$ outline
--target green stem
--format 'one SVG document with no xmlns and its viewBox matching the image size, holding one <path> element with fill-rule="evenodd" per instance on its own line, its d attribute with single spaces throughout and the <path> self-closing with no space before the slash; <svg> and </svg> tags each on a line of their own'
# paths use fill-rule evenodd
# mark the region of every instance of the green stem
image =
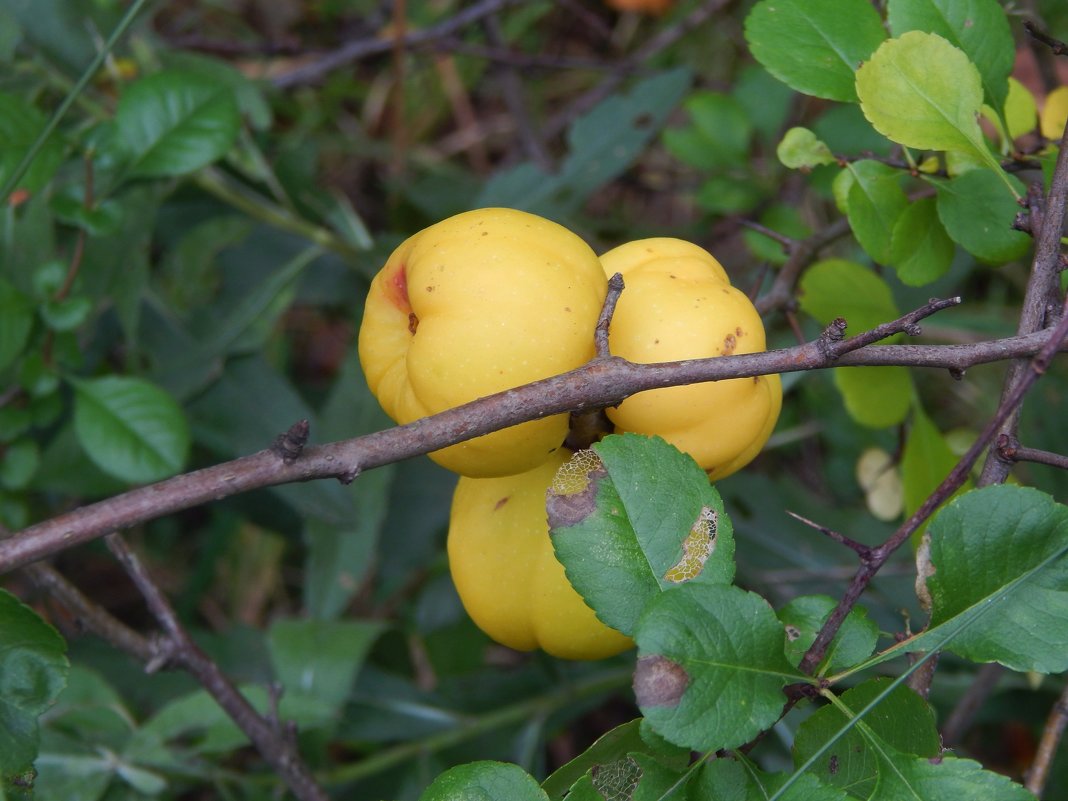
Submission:
<svg viewBox="0 0 1068 801">
<path fill-rule="evenodd" d="M 54 131 L 71 106 L 100 68 L 119 40 L 129 28 L 148 0 L 135 0 L 127 11 L 103 46 L 55 111 L 43 130 L 37 137 L 13 171 L 0 187 L 0 204 L 5 203 L 13 190 L 29 168 L 44 144 Z"/>
<path fill-rule="evenodd" d="M 376 774 L 424 754 L 441 750 L 471 739 L 487 732 L 529 719 L 536 715 L 545 716 L 572 703 L 579 698 L 620 689 L 628 684 L 633 676 L 630 668 L 601 674 L 571 685 L 565 685 L 551 693 L 517 703 L 462 722 L 455 728 L 415 741 L 405 743 L 373 755 L 353 764 L 343 766 L 317 777 L 324 785 L 335 785 L 353 782 Z"/>
</svg>

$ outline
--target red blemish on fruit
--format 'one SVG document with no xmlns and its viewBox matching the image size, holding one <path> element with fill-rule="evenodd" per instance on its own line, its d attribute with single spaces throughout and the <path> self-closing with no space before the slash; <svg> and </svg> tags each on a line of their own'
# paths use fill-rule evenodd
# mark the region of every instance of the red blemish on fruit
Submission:
<svg viewBox="0 0 1068 801">
<path fill-rule="evenodd" d="M 497 511 L 502 507 L 510 500 L 510 496 L 505 496 L 496 502 L 495 506 L 493 511 Z"/>
<path fill-rule="evenodd" d="M 411 312 L 411 307 L 408 292 L 405 264 L 401 264 L 385 279 L 385 291 L 391 303 L 404 312 Z"/>
</svg>

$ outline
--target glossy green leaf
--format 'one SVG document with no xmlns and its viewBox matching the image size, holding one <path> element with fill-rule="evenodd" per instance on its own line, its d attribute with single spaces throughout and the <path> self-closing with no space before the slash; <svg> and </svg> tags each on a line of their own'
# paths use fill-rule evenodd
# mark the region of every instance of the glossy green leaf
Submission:
<svg viewBox="0 0 1068 801">
<path fill-rule="evenodd" d="M 876 129 L 893 141 L 911 148 L 937 150 L 971 150 L 992 160 L 987 150 L 978 122 L 983 96 L 979 72 L 964 53 L 940 36 L 919 31 L 911 31 L 883 43 L 868 62 L 856 74 L 856 88 L 864 114 Z"/>
<path fill-rule="evenodd" d="M 0 370 L 8 366 L 21 353 L 27 342 L 33 324 L 35 307 L 32 300 L 7 281 L 0 277 Z"/>
<path fill-rule="evenodd" d="M 306 696 L 322 702 L 327 709 L 339 711 L 351 692 L 354 680 L 370 648 L 382 629 L 380 623 L 361 621 L 329 621 L 305 619 L 279 619 L 272 624 L 268 634 L 268 645 L 275 674 L 288 695 Z"/>
<path fill-rule="evenodd" d="M 862 607 L 853 607 L 832 641 L 815 673 L 819 675 L 836 672 L 854 665 L 869 657 L 875 648 L 879 634 L 879 628 Z M 786 629 L 786 655 L 792 665 L 797 666 L 829 616 L 838 603 L 829 596 L 811 595 L 795 598 L 776 613 Z"/>
<path fill-rule="evenodd" d="M 131 84 L 121 95 L 116 112 L 117 131 L 129 164 L 129 175 L 136 177 L 165 177 L 182 175 L 206 166 L 226 154 L 235 141 L 240 123 L 237 105 L 231 88 L 200 73 L 173 70 L 156 73 Z"/>
<path fill-rule="evenodd" d="M 884 428 L 896 425 L 904 421 L 911 407 L 914 393 L 914 385 L 909 369 L 898 366 L 880 366 L 860 368 L 836 368 L 833 372 L 833 379 L 836 387 L 841 394 L 850 417 L 862 425 L 872 428 Z"/>
<path fill-rule="evenodd" d="M 826 144 L 817 138 L 811 130 L 801 127 L 793 127 L 786 132 L 779 144 L 776 151 L 777 156 L 782 164 L 791 169 L 809 169 L 821 165 L 828 165 L 836 163 L 836 159 Z"/>
<path fill-rule="evenodd" d="M 42 112 L 17 95 L 0 92 L 0 156 L 0 185 L 4 184 L 15 171 L 47 124 L 47 118 Z M 49 182 L 61 163 L 63 155 L 63 146 L 57 135 L 52 134 L 39 150 L 29 168 L 19 181 L 16 187 L 34 193 L 39 192 Z"/>
<path fill-rule="evenodd" d="M 972 169 L 954 178 L 947 180 L 930 179 L 936 187 L 938 215 L 948 234 L 955 242 L 981 260 L 995 264 L 999 264 L 1023 258 L 1030 250 L 1032 241 L 1028 235 L 1012 228 L 1016 215 L 1022 211 L 1012 195 L 1006 192 L 1002 184 L 1003 178 L 985 169 Z M 1016 186 L 1022 188 L 1016 178 L 1007 177 Z"/>
<path fill-rule="evenodd" d="M 691 583 L 653 598 L 638 622 L 635 637 L 639 652 L 634 684 L 637 703 L 652 727 L 670 743 L 700 751 L 731 748 L 743 744 L 775 723 L 783 708 L 782 688 L 789 683 L 811 680 L 787 663 L 784 653 L 785 629 L 765 599 L 733 586 Z"/>
<path fill-rule="evenodd" d="M 1068 520 L 1068 509 L 1037 489 L 1002 484 L 968 492 L 946 505 L 929 526 L 931 561 L 936 572 L 926 580 L 932 601 L 931 634 L 979 607 L 994 604 L 993 608 L 953 639 L 947 649 L 974 662 L 999 662 L 1014 670 L 1056 674 L 1068 669 Z M 998 591 L 1019 579 L 1012 592 L 993 600 Z M 1054 561 L 1036 572 L 1036 568 L 1049 558 Z"/>
<path fill-rule="evenodd" d="M 626 434 L 606 437 L 587 452 L 581 452 L 561 467 L 548 494 L 547 509 L 553 545 L 571 583 L 607 625 L 630 635 L 642 610 L 654 596 L 689 585 L 728 585 L 734 577 L 734 532 L 719 495 L 697 463 L 660 438 Z"/>
<path fill-rule="evenodd" d="M 908 207 L 908 199 L 900 185 L 901 173 L 884 164 L 871 160 L 862 160 L 847 166 L 853 178 L 846 195 L 846 212 L 852 229 L 859 243 L 875 262 L 885 264 L 891 260 L 892 233 L 900 218 Z"/>
<path fill-rule="evenodd" d="M 689 127 L 664 130 L 663 136 L 664 144 L 670 153 L 685 162 L 700 169 L 711 169 L 735 165 L 747 152 L 752 132 L 752 126 L 745 109 L 734 97 L 715 92 L 702 91 L 693 93 L 682 106 L 689 114 L 691 123 Z"/>
<path fill-rule="evenodd" d="M 109 474 L 132 483 L 148 483 L 179 472 L 185 464 L 190 445 L 190 433 L 184 414 L 173 398 L 157 386 L 143 379 L 119 376 L 107 376 L 102 378 L 75 381 L 74 423 L 78 440 L 92 461 Z"/>
<path fill-rule="evenodd" d="M 763 0 L 751 10 L 745 21 L 745 37 L 754 56 L 769 72 L 797 91 L 818 97 L 849 102 L 855 101 L 854 72 L 872 53 L 886 37 L 881 20 L 871 4 L 863 0 Z"/>
<path fill-rule="evenodd" d="M 440 775 L 433 782 L 419 797 L 419 801 L 548 801 L 548 797 L 533 777 L 514 764 L 488 761 L 479 761 L 453 767 Z"/>
<path fill-rule="evenodd" d="M 862 719 L 868 727 L 885 743 L 905 754 L 931 758 L 940 756 L 941 744 L 932 708 L 908 687 L 901 685 L 895 689 Z M 848 790 L 852 795 L 867 799 L 884 778 L 881 773 L 886 767 L 880 759 L 878 750 L 856 726 L 835 741 L 830 749 L 823 753 L 811 771 L 822 783 Z M 835 737 L 850 718 L 837 705 L 829 705 L 821 708 L 803 722 L 798 729 L 793 748 L 794 764 L 799 767 L 829 741 Z M 888 678 L 875 678 L 845 692 L 839 699 L 855 716 L 889 686 L 892 680 Z"/>
<path fill-rule="evenodd" d="M 1008 90 L 1007 80 L 1013 67 L 1015 48 L 1007 16 L 998 0 L 889 0 L 887 11 L 888 21 L 894 36 L 900 36 L 909 31 L 920 31 L 939 35 L 962 51 L 976 67 L 979 73 L 987 102 L 998 110 L 1004 106 Z"/>
<path fill-rule="evenodd" d="M 946 274 L 951 267 L 955 251 L 954 243 L 941 223 L 934 198 L 922 198 L 911 203 L 900 215 L 892 230 L 889 260 L 902 283 L 911 286 L 921 286 L 931 283 Z"/>
<path fill-rule="evenodd" d="M 37 717 L 51 706 L 65 685 L 69 665 L 66 655 L 66 644 L 58 632 L 7 591 L 0 589 L 0 776 L 25 769 L 37 754 Z"/>
</svg>

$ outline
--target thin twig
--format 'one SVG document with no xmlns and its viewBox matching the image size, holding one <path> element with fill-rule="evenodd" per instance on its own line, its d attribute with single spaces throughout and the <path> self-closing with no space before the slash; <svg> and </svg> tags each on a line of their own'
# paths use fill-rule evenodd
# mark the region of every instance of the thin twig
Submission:
<svg viewBox="0 0 1068 801">
<path fill-rule="evenodd" d="M 169 658 L 193 675 L 246 735 L 261 755 L 274 769 L 300 801 L 329 801 L 329 796 L 317 783 L 304 763 L 284 727 L 274 726 L 257 711 L 225 675 L 214 661 L 205 654 L 187 633 L 174 610 L 141 561 L 120 536 L 114 533 L 106 539 L 107 546 L 122 565 L 139 591 L 173 647 Z"/>
<path fill-rule="evenodd" d="M 620 296 L 625 287 L 622 274 L 616 273 L 609 279 L 606 298 L 596 325 L 594 335 L 596 355 L 600 358 L 610 358 L 609 335 L 610 325 Z"/>
<path fill-rule="evenodd" d="M 1068 470 L 1068 456 L 1038 449 L 1021 446 L 1016 438 L 1002 433 L 997 440 L 997 450 L 999 457 L 1008 462 L 1014 462 L 1027 461 Z"/>
<path fill-rule="evenodd" d="M 1047 719 L 1031 766 L 1026 775 L 1025 786 L 1036 798 L 1040 798 L 1046 785 L 1053 762 L 1068 722 L 1068 685 L 1066 685 L 1058 699 L 1053 706 Z"/>
<path fill-rule="evenodd" d="M 836 531 L 815 522 L 790 510 L 786 510 L 787 514 L 802 523 L 818 531 L 834 541 L 854 551 L 862 561 L 869 560 L 872 548 Z"/>
<path fill-rule="evenodd" d="M 565 412 L 580 412 L 617 405 L 629 396 L 645 390 L 733 378 L 847 366 L 912 364 L 962 370 L 974 365 L 1027 354 L 1052 347 L 1049 331 L 1035 335 L 972 345 L 914 346 L 904 353 L 895 345 L 863 347 L 864 335 L 837 342 L 829 353 L 816 342 L 779 350 L 657 364 L 636 364 L 616 356 L 592 361 L 570 372 L 488 396 L 414 422 L 359 437 L 305 448 L 300 458 L 287 465 L 270 449 L 161 481 L 73 510 L 27 528 L 0 543 L 0 574 L 115 531 L 205 503 L 263 487 L 326 478 L 351 481 L 360 472 L 433 451 L 515 424 Z M 913 325 L 926 307 L 903 317 L 898 326 L 881 327 L 888 337 Z"/>
<path fill-rule="evenodd" d="M 1024 20 L 1023 26 L 1030 37 L 1046 45 L 1054 55 L 1061 56 L 1068 55 L 1068 44 L 1062 41 L 1052 37 L 1041 31 L 1039 31 L 1033 22 L 1029 20 Z"/>
</svg>

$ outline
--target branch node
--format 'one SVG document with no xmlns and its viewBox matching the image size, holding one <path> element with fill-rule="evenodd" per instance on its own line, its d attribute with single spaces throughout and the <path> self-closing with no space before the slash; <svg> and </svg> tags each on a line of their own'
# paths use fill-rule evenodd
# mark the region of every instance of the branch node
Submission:
<svg viewBox="0 0 1068 801">
<path fill-rule="evenodd" d="M 922 333 L 922 327 L 917 323 L 909 323 L 904 326 L 903 332 L 912 337 L 919 337 Z"/>
<path fill-rule="evenodd" d="M 1015 216 L 1011 225 L 1011 229 L 1029 234 L 1033 234 L 1033 230 L 1030 213 L 1025 212 L 1018 212 Z"/>
<path fill-rule="evenodd" d="M 280 434 L 271 445 L 272 452 L 276 455 L 287 465 L 291 464 L 299 458 L 309 438 L 310 427 L 308 419 L 302 419 L 291 426 L 284 434 Z"/>
<path fill-rule="evenodd" d="M 824 330 L 817 339 L 817 344 L 820 350 L 828 360 L 832 360 L 837 357 L 832 348 L 834 344 L 840 342 L 844 339 L 847 326 L 847 321 L 841 317 L 837 317 Z"/>
<path fill-rule="evenodd" d="M 337 477 L 340 483 L 347 486 L 351 484 L 361 473 L 361 469 L 358 465 L 339 474 Z"/>
<path fill-rule="evenodd" d="M 959 381 L 963 379 L 965 375 L 965 370 L 961 368 L 951 367 L 947 369 L 951 377 L 955 380 Z"/>
<path fill-rule="evenodd" d="M 1012 463 L 1016 461 L 1019 442 L 1015 437 L 1009 434 L 1002 433 L 997 438 L 995 452 L 997 457 L 1008 463 Z"/>
<path fill-rule="evenodd" d="M 624 281 L 621 273 L 615 273 L 608 281 L 608 288 L 605 300 L 596 325 L 594 335 L 596 354 L 597 358 L 606 358 L 610 356 L 609 341 L 609 329 L 620 295 L 624 288 Z"/>
</svg>

